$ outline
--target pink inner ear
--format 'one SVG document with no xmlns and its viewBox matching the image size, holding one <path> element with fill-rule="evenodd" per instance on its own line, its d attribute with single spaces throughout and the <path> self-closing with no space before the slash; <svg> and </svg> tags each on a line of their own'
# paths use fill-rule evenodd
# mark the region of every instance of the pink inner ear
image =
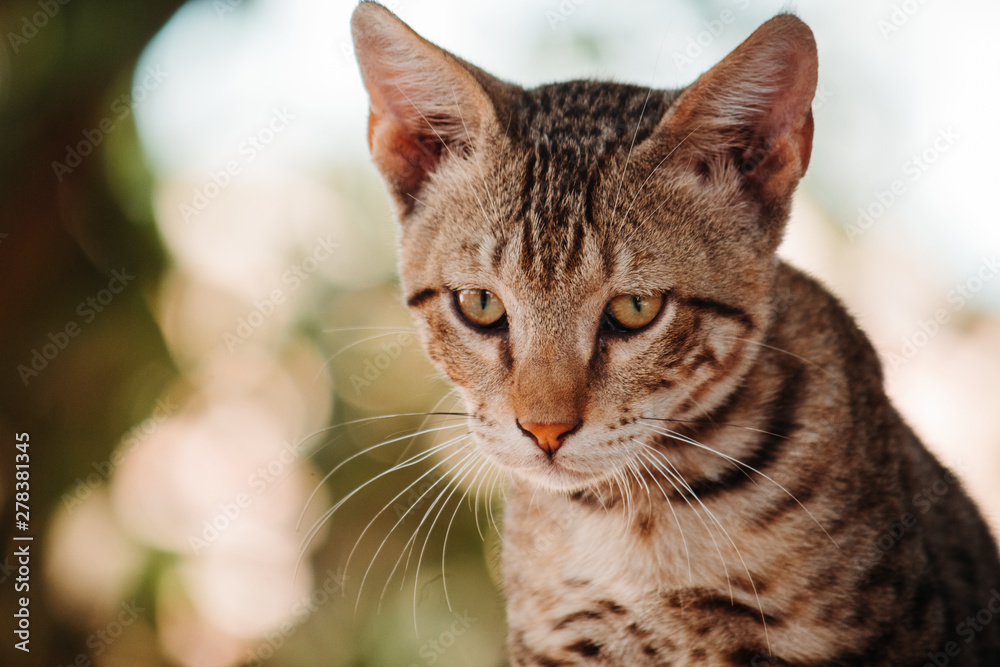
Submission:
<svg viewBox="0 0 1000 667">
<path fill-rule="evenodd" d="M 490 78 L 481 72 L 474 78 L 471 66 L 423 39 L 382 6 L 372 3 L 363 3 L 354 11 L 352 27 L 361 74 L 371 99 L 368 139 L 374 162 L 381 172 L 404 217 L 409 214 L 427 181 L 446 157 L 444 152 L 461 156 L 482 132 L 488 120 L 493 118 L 492 104 L 481 82 Z"/>
<path fill-rule="evenodd" d="M 773 139 L 756 163 L 752 157 L 746 163 L 745 178 L 756 187 L 762 199 L 766 201 L 775 201 L 787 196 L 806 170 L 811 154 L 813 131 L 813 117 L 810 109 L 803 121 L 790 127 L 782 127 L 779 134 Z"/>
<path fill-rule="evenodd" d="M 414 129 L 397 120 L 391 114 L 380 114 L 373 108 L 369 117 L 368 140 L 370 149 L 376 164 L 390 180 L 405 209 L 412 207 L 415 196 L 439 163 L 442 149 L 441 143 L 434 137 L 415 133 Z"/>
<path fill-rule="evenodd" d="M 685 90 L 665 119 L 666 131 L 674 147 L 683 138 L 686 144 L 680 152 L 707 174 L 706 165 L 715 162 L 734 163 L 756 197 L 773 202 L 789 196 L 808 165 L 811 152 L 813 124 L 810 106 L 815 89 L 817 68 L 815 42 L 808 27 L 793 15 L 779 15 L 764 24 L 728 56 Z"/>
</svg>

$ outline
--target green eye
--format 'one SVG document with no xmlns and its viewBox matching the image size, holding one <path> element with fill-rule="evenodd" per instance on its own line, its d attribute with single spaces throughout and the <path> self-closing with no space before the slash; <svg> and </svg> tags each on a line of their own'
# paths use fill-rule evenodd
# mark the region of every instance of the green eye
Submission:
<svg viewBox="0 0 1000 667">
<path fill-rule="evenodd" d="M 664 296 L 620 295 L 613 298 L 609 303 L 605 311 L 605 315 L 613 330 L 624 331 L 633 331 L 641 328 L 649 324 L 661 310 Z"/>
<path fill-rule="evenodd" d="M 463 317 L 472 325 L 482 328 L 492 328 L 501 326 L 506 320 L 506 311 L 502 302 L 494 293 L 484 289 L 466 289 L 455 292 L 456 303 Z"/>
</svg>

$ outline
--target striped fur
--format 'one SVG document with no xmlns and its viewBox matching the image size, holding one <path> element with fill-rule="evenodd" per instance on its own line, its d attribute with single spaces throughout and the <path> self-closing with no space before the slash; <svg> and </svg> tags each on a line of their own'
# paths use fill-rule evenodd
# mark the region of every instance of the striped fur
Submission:
<svg viewBox="0 0 1000 667">
<path fill-rule="evenodd" d="M 809 28 L 788 14 L 769 21 L 724 61 L 683 91 L 662 91 L 615 83 L 575 81 L 526 90 L 498 80 L 425 41 L 378 4 L 365 2 L 355 12 L 353 27 L 361 71 L 372 98 L 369 141 L 401 222 L 400 267 L 406 297 L 429 355 L 456 385 L 468 405 L 470 433 L 483 456 L 514 475 L 506 509 L 504 560 L 512 665 L 922 665 L 944 656 L 948 665 L 1000 665 L 1000 619 L 973 632 L 966 618 L 1000 603 L 1000 566 L 992 537 L 959 483 L 919 442 L 885 397 L 878 357 L 844 308 L 813 280 L 775 258 L 794 188 L 808 165 L 812 134 L 811 100 L 815 86 L 815 48 Z M 643 331 L 628 335 L 602 328 L 602 312 L 615 295 L 665 295 L 663 309 Z M 452 293 L 462 289 L 488 289 L 504 301 L 508 327 L 479 331 L 462 320 Z M 555 454 L 542 452 L 518 423 L 579 423 Z"/>
</svg>

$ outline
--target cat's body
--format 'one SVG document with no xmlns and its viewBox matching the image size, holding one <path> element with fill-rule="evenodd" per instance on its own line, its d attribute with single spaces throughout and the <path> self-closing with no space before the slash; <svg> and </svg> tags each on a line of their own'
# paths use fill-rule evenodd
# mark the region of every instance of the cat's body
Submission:
<svg viewBox="0 0 1000 667">
<path fill-rule="evenodd" d="M 611 83 L 569 82 L 527 91 L 498 80 L 419 38 L 381 6 L 364 2 L 355 13 L 353 35 L 372 101 L 368 140 L 402 222 L 400 261 L 406 296 L 430 355 L 457 385 L 467 403 L 474 454 L 514 473 L 505 520 L 504 567 L 513 665 L 921 665 L 940 652 L 950 665 L 995 665 L 1000 658 L 1000 619 L 968 635 L 965 618 L 988 606 L 1000 582 L 1000 564 L 987 527 L 957 482 L 920 444 L 884 396 L 878 357 L 843 308 L 821 286 L 775 259 L 795 186 L 810 160 L 816 50 L 809 29 L 791 15 L 772 19 L 719 65 L 683 91 L 657 91 Z"/>
</svg>

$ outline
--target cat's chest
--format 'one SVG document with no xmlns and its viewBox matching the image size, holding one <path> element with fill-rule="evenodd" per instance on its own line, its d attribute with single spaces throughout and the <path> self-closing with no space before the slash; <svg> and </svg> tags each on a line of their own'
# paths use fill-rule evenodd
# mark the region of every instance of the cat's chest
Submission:
<svg viewBox="0 0 1000 667">
<path fill-rule="evenodd" d="M 591 593 L 622 600 L 647 600 L 651 591 L 665 591 L 684 588 L 727 589 L 743 567 L 742 551 L 755 551 L 753 533 L 745 534 L 735 521 L 727 531 L 713 530 L 714 525 L 706 526 L 706 515 L 686 506 L 672 507 L 635 500 L 625 508 L 619 503 L 606 507 L 586 498 L 554 497 L 539 498 L 537 493 L 514 493 L 509 497 L 505 526 L 505 569 L 529 578 L 534 588 L 551 587 L 562 592 L 584 582 Z"/>
<path fill-rule="evenodd" d="M 733 644 L 729 629 L 720 627 L 719 607 L 739 611 L 735 626 L 741 631 L 740 646 L 765 646 L 764 621 L 752 590 L 741 590 L 747 579 L 738 575 L 738 559 L 733 563 L 703 528 L 681 510 L 666 517 L 648 507 L 638 508 L 623 522 L 621 509 L 596 507 L 580 501 L 543 502 L 514 494 L 508 503 L 504 559 L 512 663 L 518 665 L 587 663 L 616 665 L 715 664 L 714 656 L 732 656 Z M 728 593 L 730 583 L 735 583 L 732 598 Z"/>
</svg>

